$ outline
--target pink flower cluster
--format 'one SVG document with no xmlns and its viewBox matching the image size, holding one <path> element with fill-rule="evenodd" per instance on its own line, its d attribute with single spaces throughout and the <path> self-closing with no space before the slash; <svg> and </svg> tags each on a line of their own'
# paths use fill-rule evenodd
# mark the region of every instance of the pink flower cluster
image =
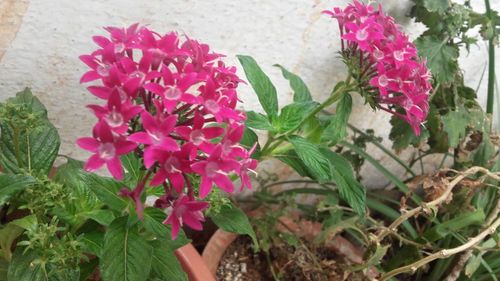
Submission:
<svg viewBox="0 0 500 281">
<path fill-rule="evenodd" d="M 234 187 L 229 175 L 238 175 L 242 181 L 241 187 L 252 187 L 247 173 L 256 169 L 257 161 L 249 157 L 252 153 L 239 144 L 244 132 L 245 115 L 235 108 L 238 101 L 236 88 L 241 81 L 236 74 L 236 68 L 227 66 L 221 61 L 222 55 L 211 52 L 209 46 L 188 38 L 181 42 L 180 37 L 174 32 L 162 35 L 135 24 L 127 28 L 106 27 L 109 37 L 94 36 L 93 40 L 100 48 L 89 55 L 83 55 L 79 58 L 91 69 L 81 77 L 81 83 L 94 82 L 87 90 L 104 101 L 104 105 L 88 105 L 98 119 L 93 131 L 93 137 L 80 138 L 77 143 L 80 147 L 93 153 L 86 163 L 85 170 L 94 171 L 105 165 L 116 180 L 122 180 L 124 175 L 120 156 L 133 153 L 142 157 L 146 176 L 139 182 L 134 190 L 124 188 L 121 193 L 135 200 L 138 215 L 142 216 L 141 194 L 146 186 L 163 186 L 165 193 L 154 205 L 160 208 L 173 207 L 164 224 L 172 224 L 172 234 L 174 239 L 183 223 L 194 229 L 201 229 L 202 211 L 209 205 L 205 202 L 196 201 L 192 178 L 201 178 L 198 197 L 205 198 L 214 185 L 227 192 L 233 192 Z"/>
<path fill-rule="evenodd" d="M 342 55 L 351 58 L 355 57 L 359 62 L 358 81 L 365 81 L 365 87 L 369 93 L 375 93 L 378 107 L 401 118 L 410 124 L 416 135 L 420 135 L 420 126 L 425 120 L 429 111 L 428 98 L 432 87 L 430 83 L 430 74 L 426 66 L 426 62 L 417 58 L 417 50 L 405 34 L 400 31 L 393 18 L 383 13 L 381 6 L 377 9 L 355 0 L 353 4 L 348 5 L 345 9 L 335 8 L 331 11 L 323 11 L 338 20 L 342 38 Z M 404 114 L 399 112 L 404 109 Z"/>
</svg>

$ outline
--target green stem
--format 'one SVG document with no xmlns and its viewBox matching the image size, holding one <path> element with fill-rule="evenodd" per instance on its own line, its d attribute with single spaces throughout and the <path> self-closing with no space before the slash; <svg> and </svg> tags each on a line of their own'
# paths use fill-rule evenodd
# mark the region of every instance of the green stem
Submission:
<svg viewBox="0 0 500 281">
<path fill-rule="evenodd" d="M 494 33 L 488 40 L 489 49 L 488 50 L 489 57 L 488 62 L 489 63 L 488 68 L 488 78 L 487 101 L 487 110 L 486 110 L 488 114 L 493 114 L 494 98 L 494 92 L 495 70 L 495 48 L 494 43 L 495 35 Z M 490 21 L 493 22 L 493 16 L 489 1 L 490 0 L 485 0 L 486 14 Z M 495 33 L 495 29 L 492 31 Z"/>
</svg>

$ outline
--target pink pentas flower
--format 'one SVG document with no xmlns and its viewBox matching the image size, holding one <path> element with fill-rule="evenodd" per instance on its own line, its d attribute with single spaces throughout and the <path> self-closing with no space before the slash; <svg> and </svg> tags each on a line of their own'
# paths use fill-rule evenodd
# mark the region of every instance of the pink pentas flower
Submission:
<svg viewBox="0 0 500 281">
<path fill-rule="evenodd" d="M 107 102 L 106 106 L 92 105 L 86 106 L 93 110 L 94 113 L 99 119 L 104 120 L 113 131 L 119 134 L 125 133 L 129 129 L 128 123 L 132 118 L 138 114 L 143 111 L 143 108 L 137 105 L 134 105 L 131 101 L 127 99 L 123 102 L 118 91 L 114 90 L 112 94 L 111 93 Z"/>
<path fill-rule="evenodd" d="M 223 190 L 230 193 L 234 191 L 234 186 L 230 179 L 228 174 L 230 171 L 237 170 L 240 165 L 234 160 L 223 157 L 222 152 L 222 147 L 218 144 L 206 160 L 199 161 L 191 165 L 192 170 L 201 176 L 200 191 L 200 198 L 205 198 L 211 190 L 214 184 Z"/>
<path fill-rule="evenodd" d="M 81 147 L 93 153 L 85 165 L 87 170 L 93 171 L 105 165 L 116 179 L 123 179 L 123 172 L 120 157 L 126 154 L 133 154 L 142 160 L 142 177 L 133 189 L 123 188 L 120 194 L 134 201 L 137 215 L 142 219 L 144 191 L 149 187 L 163 187 L 164 193 L 154 207 L 165 209 L 172 207 L 172 211 L 164 223 L 172 225 L 172 233 L 175 238 L 183 224 L 195 229 L 201 229 L 201 223 L 204 219 L 202 212 L 207 206 L 207 202 L 199 202 L 196 198 L 205 198 L 215 187 L 227 192 L 233 192 L 234 188 L 231 178 L 241 178 L 241 187 L 252 188 L 249 174 L 255 171 L 257 161 L 249 157 L 253 150 L 249 151 L 240 144 L 244 129 L 245 114 L 235 108 L 239 102 L 237 88 L 242 80 L 238 77 L 234 66 L 226 66 L 222 60 L 224 56 L 210 50 L 209 46 L 187 37 L 183 39 L 175 31 L 162 35 L 138 24 L 126 28 L 106 27 L 109 36 L 94 36 L 93 40 L 99 48 L 89 54 L 80 56 L 81 61 L 90 68 L 81 78 L 81 83 L 93 83 L 86 88 L 93 95 L 103 100 L 102 104 L 89 105 L 97 119 L 93 137 L 81 138 L 77 142 Z M 200 186 L 194 186 L 195 182 L 200 182 Z"/>
<path fill-rule="evenodd" d="M 380 5 L 377 9 L 370 5 L 356 0 L 343 9 L 337 7 L 330 11 L 323 11 L 337 20 L 340 28 L 342 49 L 341 53 L 358 83 L 365 93 L 374 97 L 375 102 L 374 106 L 379 108 L 403 119 L 411 126 L 416 135 L 420 134 L 421 126 L 426 119 L 429 111 L 428 99 L 431 89 L 430 76 L 423 60 L 417 57 L 417 51 L 415 47 L 395 23 L 393 18 L 384 14 Z"/>
<path fill-rule="evenodd" d="M 184 195 L 182 195 L 173 202 L 171 212 L 167 218 L 163 223 L 171 225 L 172 237 L 174 240 L 177 237 L 180 229 L 183 225 L 186 225 L 194 230 L 202 230 L 203 228 L 202 222 L 205 220 L 202 211 L 208 207 L 208 203 L 206 202 L 195 201 Z"/>
<path fill-rule="evenodd" d="M 155 150 L 168 151 L 176 151 L 180 150 L 178 142 L 169 135 L 173 130 L 177 121 L 177 116 L 173 115 L 163 118 L 162 117 L 158 118 L 153 117 L 149 112 L 146 111 L 141 114 L 142 123 L 145 131 L 138 132 L 133 134 L 128 137 L 128 140 L 140 144 L 144 144 L 148 146 L 144 150 L 144 163 L 146 168 L 150 168 L 154 163 L 154 156 Z"/>
<path fill-rule="evenodd" d="M 85 165 L 85 170 L 90 171 L 94 171 L 106 164 L 109 171 L 115 178 L 119 180 L 123 179 L 123 170 L 119 156 L 132 152 L 137 147 L 136 143 L 128 141 L 121 137 L 114 136 L 112 130 L 106 122 L 102 121 L 94 127 L 94 137 L 84 137 L 77 140 L 77 144 L 82 148 L 91 152 L 94 153 L 89 159 Z"/>
</svg>

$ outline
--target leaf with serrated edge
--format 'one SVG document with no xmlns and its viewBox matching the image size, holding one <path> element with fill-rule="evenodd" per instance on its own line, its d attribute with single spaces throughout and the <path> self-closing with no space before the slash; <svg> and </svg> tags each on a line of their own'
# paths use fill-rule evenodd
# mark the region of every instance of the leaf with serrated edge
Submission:
<svg viewBox="0 0 500 281">
<path fill-rule="evenodd" d="M 146 281 L 149 275 L 151 268 L 152 256 L 153 250 L 152 246 L 147 243 L 146 239 L 139 234 L 138 224 L 128 226 L 128 217 L 120 217 L 111 223 L 104 237 L 102 256 L 100 260 L 100 270 L 103 280 L 108 281 Z"/>
</svg>

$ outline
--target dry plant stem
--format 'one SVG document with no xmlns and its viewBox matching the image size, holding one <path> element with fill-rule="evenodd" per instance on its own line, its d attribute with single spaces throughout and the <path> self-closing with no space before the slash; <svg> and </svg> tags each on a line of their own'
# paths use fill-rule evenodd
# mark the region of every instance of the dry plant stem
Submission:
<svg viewBox="0 0 500 281">
<path fill-rule="evenodd" d="M 381 242 L 384 238 L 392 232 L 397 231 L 397 227 L 410 218 L 416 215 L 433 207 L 438 206 L 447 200 L 453 189 L 457 184 L 465 178 L 476 173 L 481 172 L 487 175 L 487 176 L 496 180 L 500 180 L 500 175 L 497 173 L 493 173 L 486 169 L 482 167 L 473 167 L 461 173 L 450 182 L 447 188 L 438 198 L 434 200 L 429 202 L 423 203 L 418 207 L 405 212 L 392 223 L 389 227 L 384 229 L 377 237 L 377 241 Z"/>
<path fill-rule="evenodd" d="M 483 231 L 478 235 L 472 238 L 466 243 L 457 247 L 449 249 L 444 249 L 439 251 L 413 263 L 409 265 L 398 268 L 387 273 L 383 275 L 380 279 L 380 281 L 385 281 L 396 275 L 407 272 L 415 272 L 419 268 L 424 265 L 425 265 L 434 260 L 439 259 L 447 258 L 451 256 L 467 250 L 473 247 L 482 241 L 486 237 L 491 234 L 493 234 L 500 225 L 500 218 L 497 218 L 487 229 Z"/>
<path fill-rule="evenodd" d="M 473 253 L 473 249 L 469 249 L 461 255 L 452 270 L 451 270 L 449 275 L 442 281 L 454 281 L 458 279 L 465 265 L 472 255 Z M 489 225 L 490 225 L 500 212 L 500 196 L 497 200 L 497 203 L 494 210 L 491 213 L 486 220 L 484 225 L 488 226 Z"/>
</svg>

